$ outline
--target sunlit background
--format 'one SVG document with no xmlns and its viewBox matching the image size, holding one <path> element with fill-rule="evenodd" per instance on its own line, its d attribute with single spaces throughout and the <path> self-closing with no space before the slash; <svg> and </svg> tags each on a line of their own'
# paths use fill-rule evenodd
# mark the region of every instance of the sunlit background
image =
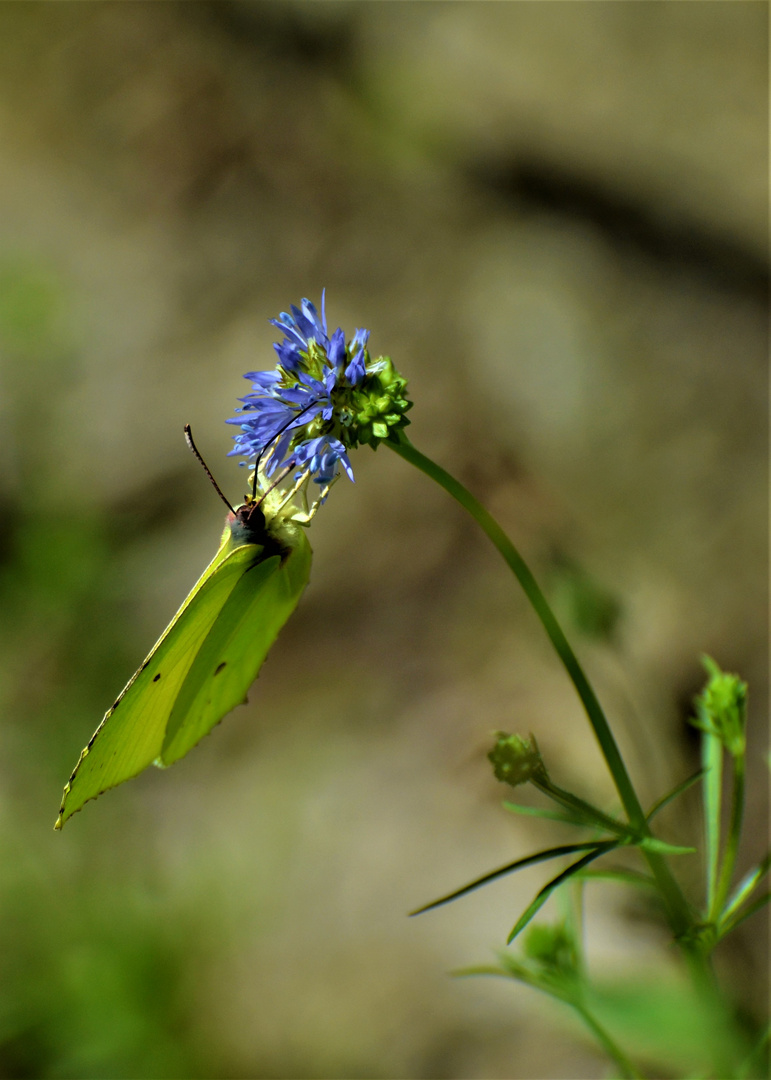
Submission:
<svg viewBox="0 0 771 1080">
<path fill-rule="evenodd" d="M 452 969 L 490 962 L 546 874 L 537 867 L 414 920 L 407 911 L 566 833 L 507 814 L 485 756 L 496 728 L 536 733 L 554 780 L 613 807 L 615 797 L 577 698 L 511 577 L 487 541 L 444 494 L 385 448 L 355 454 L 356 485 L 342 480 L 312 526 L 312 583 L 272 652 L 248 702 L 172 770 L 149 772 L 89 805 L 59 835 L 52 832 L 62 787 L 90 734 L 216 549 L 224 510 L 182 441 L 185 422 L 232 502 L 245 492 L 227 425 L 249 370 L 273 365 L 271 316 L 325 288 L 331 325 L 370 328 L 372 354 L 388 353 L 411 382 L 413 442 L 461 478 L 498 517 L 535 569 L 595 683 L 648 804 L 697 767 L 698 744 L 687 722 L 705 651 L 750 682 L 752 766 L 745 867 L 766 845 L 766 715 L 767 8 L 764 3 L 284 3 L 2 3 L 0 12 L 0 1075 L 7 1077 L 346 1077 L 463 1078 L 604 1077 L 607 1064 L 567 1018 L 510 981 L 450 978 Z M 676 967 L 665 936 L 639 898 L 610 883 L 588 891 L 588 947 L 598 979 Z M 720 967 L 747 1016 L 766 1009 L 766 937 L 761 913 L 725 948 Z M 695 790 L 661 818 L 667 839 L 688 843 L 700 822 Z M 700 875 L 694 856 L 677 864 L 696 898 Z"/>
</svg>

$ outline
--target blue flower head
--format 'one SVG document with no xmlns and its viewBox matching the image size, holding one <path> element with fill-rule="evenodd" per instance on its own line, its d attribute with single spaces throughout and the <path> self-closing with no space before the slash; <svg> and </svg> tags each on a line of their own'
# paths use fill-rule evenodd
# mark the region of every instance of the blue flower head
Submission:
<svg viewBox="0 0 771 1080">
<path fill-rule="evenodd" d="M 308 298 L 270 322 L 283 334 L 283 340 L 273 345 L 279 359 L 275 370 L 246 373 L 253 387 L 229 423 L 240 426 L 231 455 L 244 456 L 271 477 L 279 470 L 309 475 L 324 488 L 337 477 L 340 464 L 351 480 L 355 479 L 347 452 L 365 442 L 374 448 L 408 423 L 405 414 L 411 405 L 406 395 L 406 380 L 397 372 L 388 356 L 373 361 L 368 350 L 369 330 L 357 329 L 348 343 L 340 327 L 329 336 L 325 310 L 325 296 L 322 292 L 321 315 Z"/>
</svg>

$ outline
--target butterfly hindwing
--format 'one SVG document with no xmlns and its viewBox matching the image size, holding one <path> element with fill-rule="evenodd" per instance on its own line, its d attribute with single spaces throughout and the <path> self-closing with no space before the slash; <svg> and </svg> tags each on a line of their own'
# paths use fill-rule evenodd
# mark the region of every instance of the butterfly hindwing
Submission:
<svg viewBox="0 0 771 1080">
<path fill-rule="evenodd" d="M 197 654 L 169 716 L 160 763 L 168 765 L 182 757 L 233 708 L 242 703 L 279 631 L 295 608 L 309 576 L 311 553 L 305 534 L 300 534 L 296 546 L 281 563 L 277 555 L 246 569 L 229 596 Z"/>
</svg>

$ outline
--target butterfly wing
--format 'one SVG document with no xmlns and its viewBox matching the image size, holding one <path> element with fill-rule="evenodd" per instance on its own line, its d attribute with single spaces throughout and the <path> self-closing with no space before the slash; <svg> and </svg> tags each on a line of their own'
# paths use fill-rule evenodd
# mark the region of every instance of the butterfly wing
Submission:
<svg viewBox="0 0 771 1080">
<path fill-rule="evenodd" d="M 296 606 L 309 578 L 311 559 L 311 549 L 304 533 L 299 533 L 294 547 L 283 562 L 276 556 L 246 569 L 230 594 L 194 659 L 169 716 L 159 764 L 168 765 L 182 757 L 234 707 L 243 703 L 273 642 Z"/>
<path fill-rule="evenodd" d="M 182 756 L 234 706 L 242 701 L 273 641 L 299 599 L 310 572 L 311 551 L 305 535 L 299 532 L 295 544 L 282 565 L 277 555 L 266 559 L 260 546 L 248 543 L 228 552 L 225 542 L 146 660 L 109 711 L 87 745 L 65 789 L 56 828 L 60 828 L 87 801 L 143 771 L 150 763 L 169 764 Z M 260 631 L 261 615 L 265 617 L 267 628 Z M 211 657 L 222 655 L 211 667 Z M 257 640 L 248 640 L 253 631 Z"/>
</svg>

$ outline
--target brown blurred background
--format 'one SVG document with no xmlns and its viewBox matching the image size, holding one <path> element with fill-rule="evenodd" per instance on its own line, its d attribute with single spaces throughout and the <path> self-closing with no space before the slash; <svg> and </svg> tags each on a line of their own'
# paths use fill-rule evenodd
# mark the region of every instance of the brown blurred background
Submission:
<svg viewBox="0 0 771 1080">
<path fill-rule="evenodd" d="M 696 767 L 699 746 L 687 722 L 705 651 L 750 682 L 753 761 L 744 868 L 766 845 L 767 553 L 767 6 L 761 3 L 282 3 L 5 3 L 0 5 L 0 746 L 0 1075 L 11 1077 L 603 1077 L 607 1066 L 586 1040 L 529 992 L 505 981 L 448 978 L 450 969 L 490 961 L 546 874 L 538 867 L 413 921 L 406 911 L 567 833 L 507 815 L 485 757 L 495 728 L 535 732 L 556 781 L 613 807 L 615 798 L 581 709 L 539 626 L 494 550 L 449 498 L 386 449 L 355 455 L 356 485 L 342 480 L 312 526 L 313 580 L 244 707 L 167 774 L 153 770 L 86 807 L 59 836 L 52 832 L 62 786 L 95 725 L 215 551 L 222 509 L 182 441 L 186 421 L 224 490 L 238 500 L 245 476 L 226 455 L 243 372 L 273 365 L 271 316 L 326 286 L 331 325 L 370 327 L 372 354 L 389 353 L 411 382 L 413 442 L 462 478 L 510 531 L 554 602 L 613 722 L 644 800 L 651 802 Z M 589 946 L 599 976 L 674 964 L 664 936 L 626 890 L 597 884 L 588 894 Z M 723 951 L 723 973 L 748 1013 L 764 1013 L 767 946 L 761 914 Z M 687 843 L 699 826 L 695 791 L 661 823 L 667 839 Z M 678 864 L 697 897 L 695 857 Z"/>
</svg>

